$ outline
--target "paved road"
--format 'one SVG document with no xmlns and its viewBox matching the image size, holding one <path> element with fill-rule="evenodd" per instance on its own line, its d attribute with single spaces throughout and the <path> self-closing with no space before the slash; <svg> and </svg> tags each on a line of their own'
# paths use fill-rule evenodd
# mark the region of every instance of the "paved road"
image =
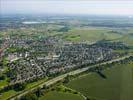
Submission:
<svg viewBox="0 0 133 100">
<path fill-rule="evenodd" d="M 16 97 L 19 98 L 24 95 L 38 88 L 38 87 L 43 88 L 44 85 L 47 86 L 54 84 L 59 81 L 63 79 L 68 75 L 75 75 L 88 70 L 89 69 L 93 67 L 95 67 L 99 65 L 105 65 L 105 64 L 114 62 L 118 61 L 123 60 L 132 56 L 133 56 L 133 55 L 129 55 L 119 58 L 108 61 L 98 64 L 97 64 L 90 66 L 84 68 L 78 69 L 74 71 L 69 72 L 65 74 L 58 76 L 43 83 L 37 86 L 27 90 L 19 92 L 19 93 L 11 97 L 9 97 L 9 100 L 14 100 Z"/>
</svg>

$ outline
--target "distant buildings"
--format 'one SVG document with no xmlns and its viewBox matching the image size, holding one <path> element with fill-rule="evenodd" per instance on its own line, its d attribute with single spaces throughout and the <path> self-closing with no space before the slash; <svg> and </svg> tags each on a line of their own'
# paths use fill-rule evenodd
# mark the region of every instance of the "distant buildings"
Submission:
<svg viewBox="0 0 133 100">
<path fill-rule="evenodd" d="M 30 36 L 29 40 L 28 38 L 11 38 L 8 40 L 9 44 L 9 48 L 5 51 L 5 55 L 7 55 L 7 60 L 9 61 L 8 65 L 9 67 L 10 79 L 11 83 L 15 83 L 33 80 L 34 79 L 46 76 L 56 75 L 57 74 L 66 72 L 70 70 L 76 69 L 84 65 L 90 64 L 94 64 L 102 61 L 106 61 L 111 59 L 117 55 L 112 51 L 113 49 L 118 47 L 122 48 L 122 44 L 118 45 L 116 42 L 114 47 L 113 43 L 101 43 L 103 42 L 90 44 L 86 43 L 75 43 L 67 42 L 63 41 L 60 37 L 56 36 L 50 36 L 52 37 L 47 37 L 39 39 L 35 41 Z"/>
</svg>

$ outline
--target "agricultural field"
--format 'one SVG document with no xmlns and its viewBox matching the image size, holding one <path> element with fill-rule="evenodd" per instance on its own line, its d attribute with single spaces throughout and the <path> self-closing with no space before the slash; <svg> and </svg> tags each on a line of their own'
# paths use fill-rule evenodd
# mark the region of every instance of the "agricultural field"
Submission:
<svg viewBox="0 0 133 100">
<path fill-rule="evenodd" d="M 40 97 L 39 100 L 84 100 L 82 97 L 76 94 L 66 93 L 62 92 L 58 92 L 54 91 L 55 92 L 50 92 L 46 94 L 45 95 L 45 96 Z"/>
<path fill-rule="evenodd" d="M 130 28 L 125 31 L 126 30 L 112 28 L 98 27 L 89 27 L 83 28 L 85 27 L 82 27 L 78 28 L 74 28 L 70 30 L 67 32 L 60 34 L 63 35 L 64 39 L 68 41 L 77 42 L 83 42 L 85 41 L 94 42 L 105 39 L 107 40 L 114 41 L 120 41 L 128 44 L 129 45 L 133 45 L 133 38 L 132 34 L 133 34 L 131 29 Z"/>
<path fill-rule="evenodd" d="M 48 78 L 44 78 L 33 82 L 27 83 L 26 84 L 24 91 L 28 89 L 32 88 L 38 85 L 39 84 L 40 84 L 46 81 L 47 79 Z M 13 90 L 9 90 L 7 91 L 2 93 L 0 97 L 0 100 L 4 100 L 5 98 L 5 100 L 9 98 L 9 97 L 14 95 L 18 93 L 18 91 Z M 3 79 L 0 83 L 0 85 L 1 87 L 7 85 L 8 83 L 6 79 L 4 81 Z M 20 92 L 21 92 L 21 91 L 20 90 Z"/>
<path fill-rule="evenodd" d="M 13 90 L 8 90 L 10 91 L 7 91 L 2 94 L 1 93 L 0 100 L 6 100 L 11 96 L 17 93 L 17 92 Z"/>
<path fill-rule="evenodd" d="M 109 69 L 106 69 L 103 73 L 106 77 L 107 78 L 102 78 L 101 76 L 96 73 L 92 73 L 85 76 L 83 76 L 73 80 L 69 83 L 66 86 L 72 89 L 76 90 L 84 95 L 89 98 L 92 98 L 98 100 L 131 100 L 133 97 L 132 92 L 133 94 L 133 62 L 132 62 L 128 64 L 122 64 L 124 65 L 118 64 Z"/>
</svg>

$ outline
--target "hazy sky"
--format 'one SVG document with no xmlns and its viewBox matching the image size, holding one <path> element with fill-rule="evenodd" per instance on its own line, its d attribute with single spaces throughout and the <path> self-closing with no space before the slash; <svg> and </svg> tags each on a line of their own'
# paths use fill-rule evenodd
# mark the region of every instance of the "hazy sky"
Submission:
<svg viewBox="0 0 133 100">
<path fill-rule="evenodd" d="M 85 0 L 0 0 L 0 6 L 1 8 L 0 13 L 34 13 L 58 13 L 65 14 L 63 13 L 70 14 L 112 14 L 129 15 L 133 15 L 133 2 L 132 0 L 128 1 L 120 0 L 115 1 L 115 0 L 111 1 L 113 0 L 87 0 L 89 1 Z"/>
</svg>

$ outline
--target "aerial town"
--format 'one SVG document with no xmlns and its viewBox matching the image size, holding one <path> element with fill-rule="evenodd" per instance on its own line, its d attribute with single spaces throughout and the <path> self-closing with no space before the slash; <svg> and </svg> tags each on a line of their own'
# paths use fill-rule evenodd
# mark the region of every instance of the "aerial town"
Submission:
<svg viewBox="0 0 133 100">
<path fill-rule="evenodd" d="M 3 53 L 8 56 L 7 57 L 8 64 L 9 68 L 9 72 L 8 73 L 10 78 L 10 82 L 13 84 L 21 82 L 23 82 L 35 79 L 41 77 L 53 75 L 66 72 L 75 69 L 77 69 L 84 65 L 94 64 L 100 62 L 111 60 L 111 59 L 120 56 L 122 56 L 118 53 L 113 53 L 113 48 L 116 44 L 116 48 L 124 46 L 124 44 L 120 43 L 114 43 L 112 48 L 110 43 L 109 43 L 105 45 L 101 45 L 98 43 L 89 44 L 85 43 L 73 43 L 65 41 L 57 38 L 60 38 L 56 36 L 54 37 L 50 37 L 39 39 L 38 41 L 34 42 L 33 40 L 27 39 L 11 38 L 7 38 L 6 42 L 8 42 L 8 49 Z M 12 50 L 13 48 L 19 48 L 15 51 Z M 19 50 L 20 47 L 22 49 L 20 50 Z"/>
<path fill-rule="evenodd" d="M 133 1 L 120 1 L 108 0 L 107 2 L 103 0 L 56 0 L 0 0 L 0 100 L 132 100 L 133 98 L 133 26 Z"/>
</svg>

